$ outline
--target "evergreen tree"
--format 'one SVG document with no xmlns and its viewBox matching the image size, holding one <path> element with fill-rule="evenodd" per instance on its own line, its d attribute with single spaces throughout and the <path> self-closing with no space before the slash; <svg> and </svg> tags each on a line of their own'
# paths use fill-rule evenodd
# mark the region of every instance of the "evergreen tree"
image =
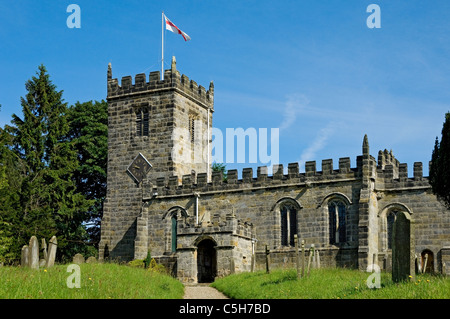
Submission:
<svg viewBox="0 0 450 319">
<path fill-rule="evenodd" d="M 71 257 L 74 253 L 83 251 L 87 235 L 83 222 L 86 218 L 86 212 L 92 203 L 78 192 L 74 178 L 74 172 L 78 166 L 77 155 L 72 141 L 68 138 L 69 126 L 67 115 L 67 103 L 63 102 L 62 91 L 57 91 L 55 85 L 51 81 L 45 67 L 41 65 L 38 70 L 37 75 L 28 80 L 25 86 L 28 92 L 21 100 L 23 119 L 13 113 L 12 126 L 8 128 L 12 136 L 12 149 L 23 164 L 23 178 L 21 182 L 19 193 L 20 203 L 20 221 L 17 225 L 17 232 L 23 243 L 27 243 L 30 236 L 34 235 L 48 239 L 55 234 L 58 238 L 58 252 L 60 257 Z"/>
<path fill-rule="evenodd" d="M 445 116 L 445 121 L 443 125 L 441 141 L 436 137 L 435 144 L 432 154 L 429 176 L 429 181 L 432 187 L 433 193 L 437 195 L 445 204 L 450 209 L 450 111 Z"/>
<path fill-rule="evenodd" d="M 0 128 L 0 215 L 0 263 L 10 263 L 18 257 L 18 251 L 20 251 L 21 247 L 15 239 L 14 227 L 17 221 L 17 213 L 20 201 L 19 202 L 18 191 L 21 179 L 21 162 L 8 147 L 8 142 L 10 139 L 10 135 L 4 130 Z"/>
<path fill-rule="evenodd" d="M 104 100 L 92 102 L 77 103 L 69 108 L 69 121 L 70 127 L 69 134 L 69 138 L 73 141 L 77 154 L 79 165 L 74 174 L 74 179 L 76 183 L 78 191 L 84 195 L 87 199 L 95 201 L 91 207 L 90 207 L 86 222 L 88 232 L 92 243 L 96 249 L 100 240 L 100 224 L 103 211 L 103 201 L 106 195 L 106 183 L 107 153 L 108 149 L 107 138 L 108 121 L 107 104 Z"/>
</svg>

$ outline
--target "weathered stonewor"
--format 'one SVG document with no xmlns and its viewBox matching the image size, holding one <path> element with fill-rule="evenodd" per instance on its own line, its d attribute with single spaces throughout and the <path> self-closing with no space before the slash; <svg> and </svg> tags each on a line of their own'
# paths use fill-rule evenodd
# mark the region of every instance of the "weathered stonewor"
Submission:
<svg viewBox="0 0 450 319">
<path fill-rule="evenodd" d="M 222 277 L 232 273 L 249 272 L 251 268 L 253 226 L 249 223 L 238 220 L 231 212 L 221 219 L 218 214 L 214 215 L 211 220 L 203 225 L 197 225 L 194 218 L 189 218 L 179 217 L 178 222 L 177 255 L 178 254 L 177 276 L 182 282 L 189 283 L 194 283 L 202 280 L 203 276 L 212 272 L 213 277 Z M 209 246 L 215 252 L 211 255 L 205 254 Z M 203 265 L 204 258 L 208 258 L 208 262 Z"/>
<path fill-rule="evenodd" d="M 29 247 L 26 245 L 24 245 L 21 250 L 21 266 L 24 267 L 29 267 Z"/>
<path fill-rule="evenodd" d="M 142 195 L 139 187 L 146 185 L 155 185 L 160 177 L 165 177 L 169 174 L 174 176 L 178 185 L 183 175 L 194 172 L 205 172 L 209 170 L 208 164 L 204 161 L 192 163 L 176 160 L 173 155 L 206 158 L 207 143 L 203 140 L 191 147 L 192 137 L 187 136 L 193 132 L 200 139 L 212 130 L 212 114 L 214 110 L 214 85 L 211 81 L 208 90 L 178 71 L 173 59 L 170 69 L 166 70 L 162 81 L 160 72 L 151 72 L 148 78 L 145 74 L 137 74 L 133 85 L 131 76 L 122 77 L 120 86 L 118 80 L 112 78 L 112 69 L 109 65 L 107 78 L 108 84 L 107 94 L 108 108 L 108 188 L 104 205 L 104 213 L 102 221 L 102 234 L 99 246 L 99 260 L 105 258 L 105 247 L 109 247 L 110 258 L 130 260 L 141 253 L 146 253 L 145 240 L 139 241 L 141 245 L 136 247 L 140 252 L 135 253 L 136 227 L 143 228 L 145 223 L 135 221 L 142 211 Z M 139 152 L 151 162 L 152 168 L 140 186 L 125 172 Z M 134 229 L 118 239 L 114 230 L 123 227 Z M 179 146 L 178 152 L 172 153 L 176 140 Z M 174 137 L 175 133 L 183 134 L 183 139 Z"/>
<path fill-rule="evenodd" d="M 47 244 L 45 238 L 42 238 L 41 241 L 41 248 L 44 261 L 45 259 L 46 261 L 48 256 L 47 249 Z"/>
<path fill-rule="evenodd" d="M 97 263 L 97 259 L 93 256 L 91 256 L 86 259 L 86 263 L 91 264 Z"/>
<path fill-rule="evenodd" d="M 341 158 L 334 164 L 332 159 L 305 162 L 304 172 L 300 171 L 299 163 L 288 163 L 286 175 L 282 164 L 274 163 L 272 177 L 267 166 L 228 171 L 225 181 L 221 172 L 212 172 L 205 158 L 211 159 L 211 138 L 214 87 L 211 82 L 208 92 L 186 77 L 179 74 L 174 60 L 170 69 L 165 71 L 164 80 L 160 80 L 160 72 L 151 72 L 148 82 L 145 75 L 136 75 L 134 85 L 131 77 L 124 77 L 120 86 L 117 79 L 112 79 L 112 68 L 108 66 L 108 187 L 104 207 L 98 259 L 107 258 L 125 260 L 144 257 L 149 249 L 157 260 L 166 260 L 173 272 L 184 278 L 196 279 L 199 270 L 216 271 L 218 275 L 245 268 L 249 263 L 249 254 L 236 255 L 238 246 L 218 243 L 230 239 L 233 232 L 216 232 L 215 227 L 229 227 L 226 215 L 233 210 L 237 220 L 251 224 L 259 232 L 252 235 L 255 240 L 255 269 L 265 269 L 265 245 L 270 251 L 271 267 L 295 267 L 298 252 L 293 246 L 291 234 L 298 233 L 299 239 L 309 244 L 314 243 L 322 267 L 342 267 L 366 270 L 368 265 L 376 263 L 389 272 L 392 262 L 392 216 L 399 213 L 407 213 L 416 221 L 415 236 L 417 254 L 429 253 L 430 267 L 440 267 L 444 272 L 449 256 L 445 243 L 450 241 L 450 213 L 437 199 L 433 193 L 427 177 L 423 176 L 422 163 L 414 163 L 413 176 L 408 177 L 408 165 L 399 162 L 388 150 L 378 152 L 378 160 L 370 154 L 368 137 L 364 136 L 361 153 L 352 167 L 348 157 Z M 139 182 L 131 178 L 126 169 L 140 152 L 152 165 L 151 171 Z M 192 159 L 201 154 L 206 161 L 176 161 L 174 157 L 182 153 Z M 216 258 L 215 269 L 208 269 L 210 260 Z M 213 250 L 211 243 L 228 249 Z M 175 141 L 180 141 L 181 148 L 175 148 Z M 183 238 L 189 238 L 190 242 L 185 243 Z M 234 259 L 234 268 L 231 262 L 231 255 Z M 174 134 L 181 130 L 182 136 Z"/>
<path fill-rule="evenodd" d="M 135 84 L 132 84 L 132 76 L 126 76 L 122 77 L 120 86 L 117 79 L 112 79 L 112 72 L 108 74 L 108 99 L 111 99 L 115 97 L 121 97 L 124 95 L 138 95 L 149 91 L 160 90 L 169 90 L 174 88 L 178 90 L 181 94 L 186 95 L 193 99 L 197 100 L 204 104 L 213 105 L 214 95 L 214 86 L 211 84 L 208 91 L 202 86 L 191 80 L 185 75 L 181 75 L 179 71 L 177 71 L 175 58 L 173 56 L 172 60 L 171 69 L 165 70 L 164 79 L 160 80 L 160 71 L 151 72 L 149 76 L 149 81 L 146 81 L 146 75 L 142 73 L 135 76 Z M 108 71 L 111 71 L 111 65 L 108 66 Z"/>
<path fill-rule="evenodd" d="M 54 265 L 56 256 L 57 246 L 57 240 L 56 236 L 53 236 L 49 242 L 48 256 L 47 257 L 46 263 L 46 267 L 51 267 Z"/>
<path fill-rule="evenodd" d="M 277 201 L 287 198 L 297 197 L 301 207 L 301 217 L 298 221 L 299 234 L 310 242 L 315 242 L 320 253 L 321 266 L 342 266 L 362 269 L 373 262 L 373 256 L 377 256 L 377 262 L 385 269 L 390 270 L 391 249 L 386 246 L 389 238 L 386 217 L 390 211 L 419 212 L 415 215 L 424 226 L 430 219 L 436 220 L 436 226 L 428 226 L 423 228 L 417 241 L 422 250 L 427 248 L 435 252 L 435 256 L 439 256 L 443 240 L 450 239 L 450 216 L 432 193 L 427 177 L 422 176 L 421 163 L 414 163 L 414 177 L 408 177 L 407 165 L 391 159 L 391 153 L 383 154 L 379 166 L 366 147 L 363 156 L 357 156 L 356 167 L 352 168 L 348 158 L 339 158 L 339 169 L 331 169 L 333 161 L 325 160 L 321 164 L 327 171 L 316 170 L 316 161 L 307 162 L 304 174 L 298 170 L 298 163 L 290 163 L 287 174 L 267 176 L 267 167 L 258 168 L 256 176 L 252 176 L 250 168 L 242 170 L 242 179 L 239 179 L 237 170 L 228 170 L 228 178 L 225 182 L 218 173 L 209 183 L 203 173 L 197 173 L 197 181 L 187 174 L 181 178 L 171 177 L 160 177 L 154 186 L 143 191 L 143 201 L 153 205 L 146 211 L 147 221 L 137 220 L 146 226 L 148 239 L 140 238 L 153 252 L 162 254 L 158 237 L 150 234 L 164 231 L 164 225 L 155 217 L 158 211 L 169 210 L 171 206 L 191 207 L 191 215 L 195 214 L 192 203 L 195 193 L 201 194 L 199 199 L 200 215 L 208 214 L 210 210 L 221 211 L 227 206 L 233 205 L 240 219 L 250 221 L 260 230 L 256 255 L 256 270 L 264 267 L 263 253 L 265 244 L 270 244 L 273 267 L 295 267 L 294 248 L 280 247 L 280 223 L 273 217 L 279 214 L 274 207 Z M 346 207 L 346 241 L 341 245 L 329 245 L 329 219 L 327 205 L 333 198 L 342 201 Z M 365 188 L 361 190 L 361 180 L 364 175 Z M 310 225 L 315 225 L 313 232 Z"/>
<path fill-rule="evenodd" d="M 28 247 L 29 251 L 29 255 L 28 259 L 29 263 L 29 267 L 33 269 L 39 269 L 39 243 L 35 235 L 30 238 L 29 246 Z"/>
<path fill-rule="evenodd" d="M 443 274 L 447 274 L 450 273 L 450 242 L 445 242 L 441 251 L 441 258 L 442 260 L 441 271 Z"/>
<path fill-rule="evenodd" d="M 78 264 L 79 265 L 85 263 L 85 259 L 83 255 L 79 253 L 75 254 L 72 261 L 74 264 Z"/>
<path fill-rule="evenodd" d="M 47 254 L 47 245 L 44 237 L 43 239 L 42 237 L 41 241 L 41 245 L 42 257 L 44 257 L 39 260 L 39 267 L 45 267 L 46 265 L 48 255 Z"/>
</svg>

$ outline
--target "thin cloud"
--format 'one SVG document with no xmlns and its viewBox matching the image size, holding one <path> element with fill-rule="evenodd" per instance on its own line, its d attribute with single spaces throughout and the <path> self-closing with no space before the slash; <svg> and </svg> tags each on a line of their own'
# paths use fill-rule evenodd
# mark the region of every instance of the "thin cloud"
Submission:
<svg viewBox="0 0 450 319">
<path fill-rule="evenodd" d="M 323 149 L 326 145 L 330 136 L 334 133 L 336 125 L 330 122 L 327 126 L 321 129 L 318 133 L 316 137 L 308 148 L 305 149 L 300 156 L 299 162 L 303 166 L 306 161 L 315 159 L 317 152 Z"/>
<path fill-rule="evenodd" d="M 298 114 L 307 107 L 310 102 L 305 95 L 301 94 L 292 94 L 288 95 L 288 99 L 287 99 L 283 113 L 283 118 L 281 124 L 279 128 L 281 131 L 290 127 L 296 120 Z"/>
</svg>

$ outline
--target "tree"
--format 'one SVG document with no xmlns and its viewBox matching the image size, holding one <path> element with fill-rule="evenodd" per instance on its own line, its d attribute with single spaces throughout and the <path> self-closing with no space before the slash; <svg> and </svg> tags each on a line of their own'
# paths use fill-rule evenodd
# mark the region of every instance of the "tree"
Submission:
<svg viewBox="0 0 450 319">
<path fill-rule="evenodd" d="M 227 181 L 227 176 L 226 165 L 222 163 L 218 163 L 214 162 L 211 166 L 212 171 L 215 172 L 222 172 L 222 175 L 223 181 Z"/>
<path fill-rule="evenodd" d="M 26 82 L 25 86 L 27 91 L 25 98 L 21 98 L 23 119 L 13 113 L 12 125 L 6 128 L 11 137 L 9 148 L 13 151 L 21 166 L 22 176 L 18 189 L 19 205 L 15 233 L 22 245 L 28 242 L 30 236 L 34 235 L 48 239 L 55 235 L 58 239 L 58 255 L 63 258 L 70 258 L 75 252 L 83 252 L 85 242 L 88 238 L 85 227 L 82 223 L 86 218 L 86 213 L 92 202 L 87 199 L 78 191 L 74 178 L 74 173 L 78 167 L 77 154 L 74 146 L 74 142 L 69 139 L 68 109 L 62 98 L 63 91 L 57 91 L 49 76 L 45 67 L 41 64 L 36 75 Z"/>
<path fill-rule="evenodd" d="M 17 217 L 17 213 L 20 201 L 17 192 L 21 183 L 21 162 L 8 147 L 8 142 L 10 139 L 10 135 L 4 130 L 0 128 L 0 215 L 0 263 L 10 263 L 17 258 L 21 247 L 15 239 L 14 225 L 16 225 Z"/>
<path fill-rule="evenodd" d="M 85 221 L 90 240 L 97 249 L 100 238 L 100 226 L 103 210 L 103 202 L 106 195 L 106 180 L 107 158 L 108 147 L 107 140 L 107 128 L 108 121 L 107 104 L 104 100 L 92 102 L 77 103 L 69 108 L 68 117 L 70 127 L 68 136 L 71 141 L 73 141 L 76 152 L 79 165 L 74 174 L 74 178 L 78 191 L 88 199 L 94 201 L 88 211 L 89 215 Z"/>
<path fill-rule="evenodd" d="M 443 125 L 441 139 L 440 143 L 437 136 L 432 154 L 429 176 L 429 181 L 432 187 L 433 193 L 437 195 L 437 197 L 443 201 L 448 208 L 450 208 L 450 112 L 447 112 L 445 116 L 445 121 Z"/>
</svg>

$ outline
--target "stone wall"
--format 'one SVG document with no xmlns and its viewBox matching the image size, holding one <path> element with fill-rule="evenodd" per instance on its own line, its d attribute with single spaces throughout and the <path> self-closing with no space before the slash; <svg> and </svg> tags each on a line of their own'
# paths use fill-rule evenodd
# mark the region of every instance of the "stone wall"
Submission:
<svg viewBox="0 0 450 319">
<path fill-rule="evenodd" d="M 269 176 L 265 167 L 243 169 L 239 180 L 237 170 L 228 170 L 226 182 L 220 172 L 210 173 L 204 160 L 210 137 L 206 134 L 212 127 L 214 88 L 212 82 L 208 91 L 177 71 L 174 59 L 171 68 L 165 71 L 164 80 L 159 80 L 160 72 L 151 72 L 148 82 L 144 74 L 136 75 L 134 85 L 130 76 L 123 77 L 120 85 L 108 68 L 108 188 L 105 202 L 100 247 L 100 259 L 105 257 L 128 260 L 145 258 L 148 251 L 187 282 L 196 280 L 198 269 L 196 264 L 198 244 L 203 239 L 211 240 L 216 248 L 216 274 L 222 276 L 237 271 L 249 271 L 251 262 L 252 239 L 256 239 L 255 250 L 256 270 L 265 267 L 264 249 L 267 244 L 270 250 L 273 267 L 288 267 L 294 263 L 295 250 L 284 236 L 296 232 L 307 248 L 313 244 L 320 253 L 322 266 L 358 268 L 364 270 L 374 261 L 388 270 L 392 251 L 388 246 L 389 230 L 387 216 L 392 212 L 407 212 L 414 221 L 415 254 L 421 255 L 425 250 L 432 252 L 435 271 L 450 271 L 443 263 L 449 263 L 450 213 L 433 195 L 427 179 L 422 172 L 422 163 L 414 163 L 414 175 L 409 178 L 407 165 L 398 161 L 390 151 L 379 151 L 377 160 L 371 155 L 367 135 L 363 139 L 361 155 L 352 167 L 350 157 L 340 158 L 336 164 L 330 159 L 322 160 L 320 171 L 315 161 L 305 162 L 305 172 L 300 172 L 298 163 L 288 163 L 286 175 L 281 164 L 273 166 L 273 175 Z M 131 162 L 140 152 L 153 166 L 141 183 L 136 183 L 126 171 Z M 139 110 L 149 111 L 149 136 L 137 136 L 136 121 Z M 337 201 L 345 210 L 344 218 L 328 206 Z M 190 160 L 176 161 L 177 154 L 184 158 L 190 153 Z M 288 223 L 284 214 L 287 206 L 290 210 Z M 196 162 L 196 155 L 200 154 L 203 161 Z M 191 132 L 193 120 L 199 121 Z M 192 132 L 198 141 L 192 142 Z M 176 234 L 171 233 L 176 222 Z"/>
<path fill-rule="evenodd" d="M 194 217 L 187 218 L 181 217 L 178 224 L 177 267 L 177 277 L 184 282 L 197 282 L 199 276 L 202 271 L 201 266 L 198 262 L 198 259 L 205 256 L 200 256 L 200 247 L 202 242 L 206 241 L 211 243 L 214 248 L 213 259 L 214 277 L 222 277 L 234 273 L 242 272 L 251 270 L 252 247 L 253 231 L 253 226 L 249 223 L 238 220 L 234 214 L 227 214 L 222 216 L 215 214 L 210 222 L 204 223 L 198 225 Z"/>
<path fill-rule="evenodd" d="M 370 194 L 370 204 L 367 209 L 360 203 L 363 171 L 363 162 L 359 156 L 356 168 L 350 168 L 349 159 L 340 159 L 339 169 L 315 171 L 315 162 L 308 162 L 306 173 L 299 173 L 297 163 L 289 164 L 288 174 L 277 174 L 266 176 L 264 167 L 258 169 L 256 177 L 250 168 L 242 170 L 242 179 L 237 179 L 237 171 L 233 170 L 228 171 L 228 179 L 225 183 L 219 174 L 213 174 L 212 182 L 207 183 L 202 173 L 197 175 L 197 181 L 186 175 L 179 184 L 163 178 L 158 179 L 156 187 L 148 189 L 144 196 L 144 201 L 148 201 L 149 241 L 152 251 L 162 254 L 169 244 L 164 245 L 161 234 L 166 234 L 170 231 L 162 216 L 174 206 L 184 207 L 189 216 L 196 216 L 195 194 L 199 194 L 198 205 L 199 222 L 208 223 L 212 214 L 222 215 L 233 212 L 239 219 L 253 224 L 255 229 L 257 258 L 257 267 L 261 268 L 262 255 L 265 245 L 269 245 L 274 266 L 282 267 L 292 263 L 293 248 L 281 246 L 280 218 L 278 204 L 284 200 L 295 201 L 300 208 L 298 212 L 298 235 L 300 240 L 304 239 L 307 246 L 313 244 L 320 251 L 322 265 L 365 269 L 376 258 L 381 266 L 389 264 L 383 258 L 390 258 L 390 251 L 382 246 L 383 237 L 381 220 L 386 217 L 386 210 L 395 207 L 408 207 L 416 223 L 416 246 L 419 254 L 422 249 L 431 249 L 437 257 L 444 244 L 450 237 L 450 214 L 431 192 L 427 179 L 419 174 L 420 163 L 416 163 L 415 176 L 410 178 L 405 175 L 406 165 L 399 165 L 399 178 L 393 178 L 391 165 L 380 168 L 373 157 L 368 157 L 371 187 Z M 347 207 L 346 228 L 346 242 L 334 244 L 329 243 L 329 224 L 328 201 L 338 199 L 346 203 Z M 361 265 L 361 245 L 371 246 L 369 254 L 366 250 L 364 264 Z M 321 167 L 332 167 L 331 160 L 324 160 Z M 367 213 L 366 225 L 362 223 L 361 210 Z M 149 192 L 157 192 L 159 196 L 151 197 Z M 366 241 L 360 241 L 365 235 Z M 368 238 L 374 241 L 369 243 Z"/>
<path fill-rule="evenodd" d="M 117 79 L 113 79 L 111 66 L 108 67 L 108 88 L 107 92 L 108 110 L 108 136 L 107 193 L 104 205 L 101 240 L 99 250 L 100 258 L 122 259 L 129 260 L 134 258 L 137 221 L 138 216 L 142 216 L 142 187 L 126 171 L 135 157 L 140 153 L 151 163 L 152 167 L 144 182 L 155 182 L 157 178 L 172 176 L 176 179 L 193 171 L 206 171 L 206 163 L 176 162 L 172 156 L 172 150 L 176 147 L 181 153 L 188 148 L 189 136 L 174 136 L 175 128 L 189 128 L 189 114 L 194 114 L 201 127 L 196 135 L 205 137 L 208 125 L 212 128 L 212 120 L 214 88 L 212 82 L 208 91 L 177 71 L 174 59 L 171 69 L 165 71 L 165 79 L 160 81 L 160 72 L 151 72 L 148 83 L 145 74 L 137 74 L 133 85 L 131 76 L 123 76 L 120 86 Z M 143 111 L 148 112 L 148 134 L 138 134 L 137 127 L 138 114 Z M 194 143 L 194 154 L 200 154 L 207 146 L 206 138 L 202 139 L 203 143 Z M 146 250 L 144 244 L 138 250 Z M 187 143 L 175 144 L 181 140 Z"/>
</svg>

